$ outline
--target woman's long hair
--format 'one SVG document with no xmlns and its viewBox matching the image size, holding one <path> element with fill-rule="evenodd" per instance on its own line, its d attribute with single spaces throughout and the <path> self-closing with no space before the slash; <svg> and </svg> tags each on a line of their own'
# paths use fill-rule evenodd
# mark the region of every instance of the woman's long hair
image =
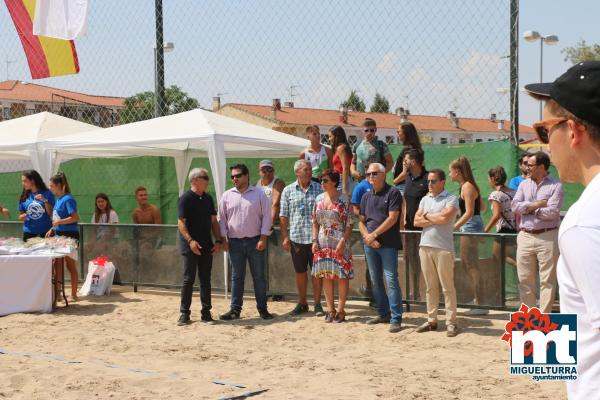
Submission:
<svg viewBox="0 0 600 400">
<path fill-rule="evenodd" d="M 69 185 L 67 181 L 66 175 L 62 172 L 58 172 L 58 173 L 50 178 L 50 181 L 56 185 L 60 185 L 65 193 L 71 193 L 71 190 Z"/>
<path fill-rule="evenodd" d="M 109 221 L 110 213 L 113 209 L 110 201 L 108 197 L 105 193 L 98 193 L 95 198 L 95 210 L 94 217 L 95 223 L 99 223 L 100 218 L 101 214 L 105 213 L 107 216 L 107 221 Z M 100 210 L 97 204 L 97 201 L 99 198 L 105 200 L 107 204 L 105 209 L 104 211 Z"/>
<path fill-rule="evenodd" d="M 333 142 L 331 143 L 332 149 L 335 154 L 339 145 L 344 145 L 344 150 L 348 157 L 352 158 L 352 152 L 349 143 L 348 143 L 346 134 L 343 128 L 340 125 L 330 128 L 329 132 L 333 135 Z"/>
<path fill-rule="evenodd" d="M 401 122 L 399 129 L 403 132 L 404 138 L 403 145 L 406 147 L 410 147 L 416 149 L 422 150 L 422 146 L 415 126 L 410 122 Z"/>
<path fill-rule="evenodd" d="M 35 170 L 25 170 L 21 175 L 31 181 L 32 181 L 38 191 L 44 191 L 48 190 L 48 189 L 42 178 L 39 173 Z M 31 193 L 30 189 L 26 190 L 24 187 L 19 199 L 19 203 L 23 202 L 28 198 Z"/>
<path fill-rule="evenodd" d="M 479 188 L 475 181 L 470 164 L 467 158 L 462 156 L 457 159 L 452 161 L 449 167 L 456 170 L 460 173 L 464 180 L 472 184 L 476 189 L 479 196 L 481 193 Z"/>
</svg>

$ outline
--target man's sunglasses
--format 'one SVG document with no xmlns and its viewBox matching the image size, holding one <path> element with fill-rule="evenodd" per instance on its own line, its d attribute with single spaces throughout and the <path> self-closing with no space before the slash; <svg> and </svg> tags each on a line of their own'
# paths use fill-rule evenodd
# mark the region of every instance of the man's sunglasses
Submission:
<svg viewBox="0 0 600 400">
<path fill-rule="evenodd" d="M 374 177 L 378 176 L 380 172 L 368 172 L 364 175 L 367 177 L 371 177 L 370 176 Z"/>
<path fill-rule="evenodd" d="M 234 179 L 238 179 L 243 176 L 245 175 L 243 173 L 239 173 L 237 174 L 232 174 L 231 177 L 232 181 Z"/>
<path fill-rule="evenodd" d="M 438 183 L 440 181 L 436 179 L 432 179 L 434 180 L 427 180 L 427 183 L 433 185 Z"/>
<path fill-rule="evenodd" d="M 208 176 L 200 175 L 202 176 L 198 176 L 197 178 L 202 180 L 209 181 L 209 177 Z"/>
<path fill-rule="evenodd" d="M 372 132 L 376 132 L 376 128 L 367 128 L 363 130 L 365 131 L 363 132 L 367 133 Z"/>
<path fill-rule="evenodd" d="M 263 172 L 272 172 L 275 170 L 271 167 L 262 167 L 261 170 Z"/>
<path fill-rule="evenodd" d="M 548 144 L 550 139 L 551 133 L 556 127 L 569 120 L 566 118 L 552 118 L 547 120 L 543 120 L 533 124 L 533 128 L 538 138 L 541 143 Z"/>
</svg>

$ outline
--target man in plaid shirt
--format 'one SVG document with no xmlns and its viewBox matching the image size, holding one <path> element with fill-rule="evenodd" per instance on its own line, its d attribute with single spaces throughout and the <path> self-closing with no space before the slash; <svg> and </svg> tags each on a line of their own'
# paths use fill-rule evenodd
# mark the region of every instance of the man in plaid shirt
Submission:
<svg viewBox="0 0 600 400">
<path fill-rule="evenodd" d="M 299 160 L 293 165 L 297 181 L 285 187 L 281 195 L 280 218 L 282 245 L 285 251 L 291 251 L 292 260 L 296 275 L 296 284 L 299 298 L 299 302 L 291 312 L 292 315 L 298 315 L 309 311 L 307 298 L 308 276 L 308 267 L 313 265 L 312 242 L 312 216 L 317 196 L 322 193 L 321 185 L 311 180 L 312 170 L 310 162 L 303 160 Z M 314 300 L 315 304 L 314 311 L 316 316 L 324 315 L 320 301 L 322 284 L 321 279 L 313 277 Z"/>
</svg>

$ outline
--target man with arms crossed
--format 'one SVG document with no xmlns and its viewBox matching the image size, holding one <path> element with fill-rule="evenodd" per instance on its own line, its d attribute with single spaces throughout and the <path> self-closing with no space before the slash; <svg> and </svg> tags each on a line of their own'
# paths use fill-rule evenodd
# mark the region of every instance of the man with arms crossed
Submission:
<svg viewBox="0 0 600 400">
<path fill-rule="evenodd" d="M 527 85 L 525 89 L 534 97 L 545 102 L 543 120 L 533 125 L 541 142 L 548 143 L 552 158 L 563 182 L 580 182 L 585 188 L 578 201 L 571 206 L 560 227 L 559 240 L 560 256 L 557 269 L 561 313 L 577 314 L 578 376 L 576 380 L 567 381 L 567 391 L 570 400 L 597 399 L 600 395 L 600 168 L 600 62 L 584 62 L 575 65 L 553 83 Z"/>
<path fill-rule="evenodd" d="M 444 295 L 446 311 L 446 328 L 448 337 L 453 337 L 457 335 L 456 314 L 457 304 L 454 280 L 454 243 L 453 236 L 454 224 L 459 208 L 458 199 L 445 190 L 445 173 L 439 169 L 434 169 L 429 172 L 427 181 L 430 192 L 422 199 L 414 219 L 414 226 L 423 228 L 420 244 L 419 256 L 426 285 L 426 297 L 428 321 L 415 330 L 419 333 L 437 330 L 437 318 L 439 299 L 439 291 L 440 283 Z"/>
</svg>

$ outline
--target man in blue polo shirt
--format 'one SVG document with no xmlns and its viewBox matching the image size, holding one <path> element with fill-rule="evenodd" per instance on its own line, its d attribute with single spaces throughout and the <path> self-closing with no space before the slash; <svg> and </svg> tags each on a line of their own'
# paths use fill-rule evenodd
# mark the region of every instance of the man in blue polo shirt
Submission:
<svg viewBox="0 0 600 400">
<path fill-rule="evenodd" d="M 402 196 L 398 190 L 385 182 L 385 167 L 379 163 L 371 163 L 367 170 L 366 175 L 373 188 L 361 198 L 359 227 L 364 243 L 364 250 L 371 278 L 373 294 L 377 305 L 378 316 L 368 321 L 367 324 L 390 323 L 389 331 L 393 333 L 400 331 L 402 319 L 402 300 L 398 277 L 398 250 L 400 242 L 399 219 L 402 207 Z M 385 287 L 383 280 L 385 275 Z"/>
</svg>

